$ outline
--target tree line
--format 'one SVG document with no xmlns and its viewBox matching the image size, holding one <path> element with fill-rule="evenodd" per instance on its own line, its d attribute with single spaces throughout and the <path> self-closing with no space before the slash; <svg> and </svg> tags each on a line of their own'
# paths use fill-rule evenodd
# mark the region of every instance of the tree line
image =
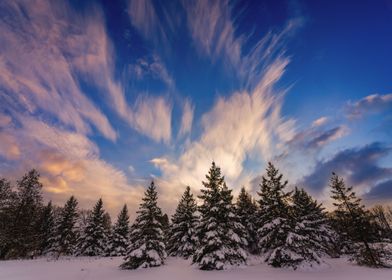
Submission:
<svg viewBox="0 0 392 280">
<path fill-rule="evenodd" d="M 218 166 L 213 162 L 202 184 L 198 205 L 188 185 L 170 221 L 158 205 L 158 194 L 153 181 L 146 190 L 134 222 L 130 225 L 127 205 L 123 207 L 113 225 L 110 216 L 104 209 L 103 200 L 99 199 L 91 211 L 79 210 L 77 199 L 72 195 L 61 208 L 50 203 L 44 206 L 39 173 L 35 170 L 28 171 L 13 187 L 7 179 L 0 179 L 0 259 L 31 258 L 44 255 L 56 258 L 63 256 L 124 256 L 124 261 L 120 267 L 124 269 L 133 269 L 163 265 L 168 255 L 191 259 L 193 264 L 202 270 L 218 270 L 238 265 L 245 265 L 249 255 L 261 255 L 266 263 L 275 267 L 293 267 L 310 266 L 322 263 L 325 256 L 338 257 L 345 254 L 358 264 L 376 267 L 385 267 L 392 256 L 385 246 L 392 243 L 392 209 L 378 205 L 368 211 L 350 187 L 345 186 L 344 179 L 333 173 L 329 183 L 334 210 L 329 212 L 303 189 L 286 190 L 288 183 L 273 164 L 269 162 L 255 198 L 243 188 L 235 201 Z"/>
</svg>

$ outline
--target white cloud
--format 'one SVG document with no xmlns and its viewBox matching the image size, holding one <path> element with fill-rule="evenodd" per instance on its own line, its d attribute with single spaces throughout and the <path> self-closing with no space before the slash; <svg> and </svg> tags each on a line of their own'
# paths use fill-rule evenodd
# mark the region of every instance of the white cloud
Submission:
<svg viewBox="0 0 392 280">
<path fill-rule="evenodd" d="M 328 117 L 322 116 L 324 117 L 321 117 L 317 119 L 314 122 L 313 120 L 312 127 L 318 127 L 322 126 L 328 122 L 329 121 Z"/>
<path fill-rule="evenodd" d="M 181 124 L 179 132 L 179 136 L 182 136 L 187 134 L 191 132 L 192 128 L 194 112 L 194 107 L 189 99 L 186 99 L 184 103 L 183 104 L 182 113 Z"/>
<path fill-rule="evenodd" d="M 66 15 L 71 11 L 66 6 L 56 7 L 45 1 L 25 2 L 14 1 L 1 4 L 3 10 L 11 14 L 13 18 L 12 22 L 8 21 L 6 16 L 1 18 L 0 30 L 3 42 L 0 47 L 0 82 L 4 90 L 0 93 L 10 106 L 22 108 L 33 114 L 41 110 L 56 118 L 63 123 L 72 127 L 82 133 L 91 133 L 90 124 L 94 125 L 105 137 L 115 141 L 117 135 L 105 115 L 83 94 L 78 81 L 75 77 L 73 66 L 69 64 L 64 49 L 76 35 L 85 31 L 79 24 L 73 25 L 76 34 L 69 34 L 69 19 Z M 77 50 L 75 55 L 84 55 L 83 50 Z M 76 23 L 82 23 L 81 19 L 76 17 Z"/>
<path fill-rule="evenodd" d="M 392 109 L 392 93 L 390 94 L 381 95 L 379 94 L 373 94 L 365 97 L 355 102 L 349 102 L 346 108 L 349 118 L 358 118 L 362 117 L 367 114 L 372 113 L 378 113 L 388 109 Z"/>
<path fill-rule="evenodd" d="M 273 61 L 276 55 L 281 55 L 284 49 L 286 39 L 292 35 L 303 23 L 303 18 L 298 18 L 290 19 L 281 31 L 276 33 L 271 31 L 267 33 L 253 45 L 253 47 L 246 51 L 246 45 L 249 35 L 236 36 L 236 26 L 232 16 L 232 5 L 228 0 L 216 1 L 201 0 L 199 1 L 182 1 L 185 10 L 187 15 L 187 22 L 189 31 L 197 49 L 200 53 L 209 57 L 215 62 L 221 59 L 224 64 L 228 64 L 239 78 L 246 84 L 252 87 L 258 83 L 264 71 Z"/>
<path fill-rule="evenodd" d="M 121 82 L 115 79 L 114 74 L 113 48 L 107 34 L 102 13 L 98 8 L 92 7 L 88 15 L 79 14 L 66 4 L 50 3 L 45 1 L 21 2 L 15 1 L 7 3 L 2 3 L 3 8 L 14 15 L 16 25 L 7 22 L 6 18 L 2 18 L 3 22 L 0 27 L 4 43 L 0 47 L 0 78 L 1 86 L 6 90 L 0 92 L 0 98 L 16 111 L 23 109 L 29 113 L 35 115 L 44 113 L 45 116 L 55 117 L 57 121 L 84 134 L 92 134 L 91 125 L 95 126 L 107 139 L 116 140 L 117 134 L 107 118 L 93 102 L 84 94 L 79 83 L 79 79 L 87 82 L 100 89 L 100 95 L 97 99 L 101 98 L 107 101 L 121 118 L 137 131 L 157 141 L 169 142 L 171 137 L 171 103 L 163 97 L 140 97 L 134 106 L 129 105 Z M 162 80 L 170 87 L 174 87 L 174 81 L 163 64 L 157 57 L 153 55 L 153 59 L 148 66 L 150 73 Z M 28 19 L 24 16 L 23 11 L 29 15 Z M 24 61 L 29 61 L 28 66 Z"/>
<path fill-rule="evenodd" d="M 145 39 L 151 40 L 158 44 L 167 45 L 167 35 L 165 31 L 162 26 L 163 26 L 161 19 L 157 15 L 155 8 L 151 0 L 145 0 L 141 1 L 137 0 L 129 0 L 128 11 L 133 26 L 142 34 Z"/>
<path fill-rule="evenodd" d="M 16 145 L 20 151 L 19 162 L 16 169 L 8 170 L 7 176 L 19 177 L 24 172 L 30 168 L 38 168 L 41 174 L 41 178 L 44 185 L 44 195 L 60 206 L 71 195 L 75 195 L 79 202 L 81 208 L 91 208 L 99 197 L 103 197 L 105 208 L 115 216 L 125 202 L 129 205 L 131 216 L 135 213 L 143 193 L 145 181 L 138 184 L 129 184 L 125 174 L 100 158 L 98 147 L 83 134 L 67 131 L 29 117 L 20 117 L 21 127 L 8 130 L 6 135 L 12 139 L 11 144 Z M 1 141 L 0 150 L 4 146 Z"/>
<path fill-rule="evenodd" d="M 192 37 L 196 45 L 197 50 L 215 59 L 222 55 L 228 56 L 232 64 L 237 64 L 241 58 L 241 44 L 242 38 L 236 38 L 234 34 L 234 26 L 231 19 L 231 13 L 229 3 L 228 1 L 214 1 L 203 0 L 199 1 L 184 1 L 182 2 L 187 13 L 187 23 Z"/>
<path fill-rule="evenodd" d="M 202 180 L 213 160 L 220 166 L 230 187 L 238 188 L 244 184 L 248 184 L 253 174 L 243 166 L 248 158 L 260 158 L 264 161 L 272 159 L 278 152 L 278 148 L 294 136 L 294 120 L 287 120 L 282 117 L 280 112 L 283 100 L 281 94 L 272 89 L 283 73 L 288 62 L 287 59 L 278 59 L 266 70 L 265 75 L 256 88 L 252 91 L 237 92 L 226 98 L 220 97 L 211 110 L 203 115 L 201 122 L 203 131 L 200 137 L 186 146 L 183 153 L 177 158 L 168 156 L 153 159 L 151 162 L 162 171 L 162 181 L 158 181 L 163 187 L 161 196 L 163 201 L 169 201 L 171 197 L 178 195 L 182 192 L 184 186 L 190 185 L 198 191 Z"/>
<path fill-rule="evenodd" d="M 133 117 L 133 122 L 137 130 L 149 136 L 153 139 L 157 141 L 162 141 L 168 143 L 171 138 L 171 118 L 172 106 L 165 98 L 161 97 L 156 97 L 140 96 L 137 100 L 134 108 Z"/>
<path fill-rule="evenodd" d="M 135 64 L 130 66 L 131 70 L 131 74 L 133 74 L 138 80 L 142 80 L 146 77 L 150 77 L 162 81 L 169 89 L 173 89 L 175 85 L 173 77 L 169 73 L 166 67 L 160 58 L 156 54 L 151 56 L 138 59 Z"/>
</svg>

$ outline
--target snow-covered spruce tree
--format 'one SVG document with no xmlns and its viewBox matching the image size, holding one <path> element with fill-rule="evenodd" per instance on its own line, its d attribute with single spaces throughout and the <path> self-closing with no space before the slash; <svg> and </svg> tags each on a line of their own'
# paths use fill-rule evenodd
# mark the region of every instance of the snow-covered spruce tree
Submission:
<svg viewBox="0 0 392 280">
<path fill-rule="evenodd" d="M 4 259 L 7 257 L 8 253 L 11 249 L 12 239 L 12 232 L 10 226 L 14 220 L 14 209 L 16 202 L 16 193 L 12 189 L 11 184 L 8 180 L 1 178 L 0 181 L 0 259 Z"/>
<path fill-rule="evenodd" d="M 261 191 L 258 194 L 260 198 L 259 201 L 258 239 L 259 239 L 258 245 L 261 252 L 265 257 L 265 261 L 269 264 L 275 267 L 290 266 L 296 266 L 303 258 L 291 250 L 287 245 L 289 233 L 291 233 L 293 225 L 289 213 L 289 203 L 290 193 L 285 193 L 283 189 L 287 186 L 287 181 L 282 181 L 282 174 L 279 174 L 279 170 L 275 168 L 273 164 L 269 162 L 266 171 L 266 175 L 262 177 Z"/>
<path fill-rule="evenodd" d="M 298 265 L 312 265 L 316 263 L 318 264 L 322 263 L 321 256 L 325 254 L 330 254 L 336 235 L 329 225 L 326 215 L 322 206 L 315 201 L 305 190 L 296 188 L 295 189 L 292 196 L 292 204 L 290 213 L 292 218 L 293 229 L 288 234 L 286 245 L 290 250 L 299 256 L 299 259 L 293 264 Z"/>
<path fill-rule="evenodd" d="M 172 218 L 172 222 L 170 228 L 168 242 L 168 247 L 167 252 L 172 256 L 179 256 L 187 259 L 193 254 L 197 246 L 196 228 L 198 224 L 198 216 L 196 215 L 197 207 L 195 200 L 188 185 L 178 205 L 175 213 Z"/>
<path fill-rule="evenodd" d="M 78 248 L 76 252 L 77 255 L 94 256 L 103 256 L 107 249 L 107 237 L 106 235 L 107 231 L 104 224 L 104 218 L 105 212 L 103 206 L 103 202 L 101 198 L 100 198 L 95 205 L 88 219 L 88 223 L 83 232 L 80 236 L 78 242 Z"/>
<path fill-rule="evenodd" d="M 379 258 L 379 253 L 370 247 L 369 240 L 371 237 L 371 227 L 369 219 L 369 215 L 364 205 L 361 204 L 361 199 L 356 197 L 355 193 L 352 189 L 352 187 L 346 187 L 343 179 L 334 173 L 330 179 L 331 197 L 335 201 L 333 204 L 336 208 L 334 217 L 337 219 L 338 233 L 345 235 L 352 244 L 359 242 L 364 245 L 354 250 L 354 258 L 358 264 L 375 267 L 380 267 L 384 266 Z"/>
<path fill-rule="evenodd" d="M 29 256 L 33 256 L 39 253 L 40 238 L 39 237 L 39 225 L 40 215 L 43 207 L 42 202 L 42 185 L 39 180 L 40 175 L 36 170 L 32 169 L 22 177 L 22 179 L 17 181 L 17 191 L 13 219 L 12 223 L 9 225 L 12 238 L 12 248 L 8 253 L 10 258 L 23 258 Z"/>
<path fill-rule="evenodd" d="M 158 221 L 162 224 L 163 236 L 164 236 L 165 248 L 167 248 L 167 242 L 170 230 L 170 223 L 168 215 L 166 213 L 162 213 L 162 214 L 159 218 L 158 216 Z"/>
<path fill-rule="evenodd" d="M 242 187 L 239 195 L 236 202 L 236 214 L 240 223 L 242 224 L 245 231 L 244 236 L 246 239 L 248 244 L 246 247 L 250 254 L 254 254 L 258 252 L 257 239 L 257 231 L 256 227 L 257 213 L 257 206 L 253 200 L 251 195 L 246 191 L 244 187 Z"/>
<path fill-rule="evenodd" d="M 56 224 L 54 240 L 53 239 L 52 247 L 47 251 L 51 254 L 57 257 L 57 258 L 62 255 L 72 255 L 74 252 L 77 240 L 77 232 L 76 223 L 78 218 L 77 207 L 78 202 L 73 195 L 67 201 L 64 206 L 60 213 L 59 217 L 55 223 Z"/>
<path fill-rule="evenodd" d="M 40 243 L 39 250 L 41 254 L 46 254 L 50 248 L 52 248 L 54 240 L 55 234 L 55 222 L 54 211 L 51 200 L 44 208 L 41 215 L 39 230 L 40 234 Z"/>
<path fill-rule="evenodd" d="M 113 228 L 112 233 L 110 239 L 110 244 L 109 248 L 108 255 L 113 256 L 125 256 L 129 242 L 128 243 L 129 233 L 129 219 L 128 210 L 126 205 L 124 205 L 121 211 L 118 216 L 117 220 Z"/>
<path fill-rule="evenodd" d="M 124 261 L 125 261 L 120 267 L 124 269 L 136 269 L 141 268 L 154 267 L 162 265 L 166 256 L 163 227 L 159 220 L 163 214 L 157 204 L 157 194 L 154 182 L 153 181 L 145 192 L 144 196 L 137 212 L 138 215 L 134 223 L 131 228 L 129 246 Z"/>
<path fill-rule="evenodd" d="M 193 263 L 203 270 L 220 270 L 230 266 L 244 264 L 247 257 L 244 247 L 243 240 L 237 233 L 238 230 L 234 212 L 234 206 L 232 203 L 231 191 L 227 189 L 220 168 L 213 163 L 207 175 L 206 174 L 207 181 L 202 183 L 204 187 L 201 191 L 202 194 L 198 197 L 204 202 L 198 209 L 201 215 L 199 225 L 197 228 L 197 232 L 199 243 L 198 247 L 193 256 Z"/>
</svg>

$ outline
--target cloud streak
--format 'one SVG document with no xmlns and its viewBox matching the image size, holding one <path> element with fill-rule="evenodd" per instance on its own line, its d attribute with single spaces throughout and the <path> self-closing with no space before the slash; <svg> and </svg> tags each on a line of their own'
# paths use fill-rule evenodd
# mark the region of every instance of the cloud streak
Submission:
<svg viewBox="0 0 392 280">
<path fill-rule="evenodd" d="M 372 189 L 381 181 L 390 178 L 392 175 L 392 168 L 382 167 L 379 164 L 379 160 L 389 154 L 392 148 L 376 142 L 359 148 L 346 149 L 339 152 L 329 159 L 324 160 L 317 163 L 312 173 L 304 177 L 301 184 L 310 189 L 317 194 L 327 189 L 328 181 L 332 172 L 336 172 L 339 175 L 344 177 L 349 185 L 354 185 L 356 190 L 360 195 L 370 191 Z"/>
<path fill-rule="evenodd" d="M 29 117 L 19 117 L 20 126 L 7 130 L 7 135 L 13 139 L 12 144 L 20 149 L 18 168 L 9 167 L 13 170 L 1 170 L 9 175 L 19 176 L 28 169 L 36 168 L 40 171 L 46 197 L 61 206 L 70 195 L 75 195 L 83 208 L 90 208 L 98 198 L 102 197 L 105 203 L 105 208 L 113 214 L 116 214 L 123 204 L 127 203 L 133 214 L 143 193 L 144 186 L 137 184 L 130 185 L 125 174 L 100 158 L 98 147 L 84 135 L 76 132 L 71 132 L 54 127 L 48 124 Z"/>
<path fill-rule="evenodd" d="M 75 77 L 74 70 L 68 61 L 68 57 L 63 48 L 69 44 L 75 34 L 69 34 L 68 21 L 58 11 L 65 7 L 54 7 L 47 1 L 25 2 L 1 2 L 0 31 L 2 35 L 0 51 L 0 76 L 2 101 L 19 110 L 23 109 L 34 115 L 41 110 L 81 133 L 91 133 L 91 125 L 96 127 L 108 139 L 115 140 L 117 135 L 107 118 L 82 91 L 78 81 Z M 80 32 L 75 23 L 76 33 Z M 63 14 L 70 12 L 67 8 Z"/>
<path fill-rule="evenodd" d="M 368 114 L 379 113 L 392 108 L 392 94 L 387 94 L 383 95 L 377 94 L 372 94 L 361 99 L 355 102 L 349 102 L 346 108 L 347 114 L 349 118 L 360 118 Z"/>
</svg>

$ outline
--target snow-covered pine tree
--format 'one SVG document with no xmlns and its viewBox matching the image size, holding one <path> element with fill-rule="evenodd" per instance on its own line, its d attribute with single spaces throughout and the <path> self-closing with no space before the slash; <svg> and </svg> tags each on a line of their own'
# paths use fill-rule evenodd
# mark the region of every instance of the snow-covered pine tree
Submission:
<svg viewBox="0 0 392 280">
<path fill-rule="evenodd" d="M 14 217 L 14 209 L 16 202 L 17 195 L 12 189 L 11 184 L 8 180 L 1 178 L 0 181 L 0 259 L 6 259 L 9 251 L 11 250 L 12 238 L 12 228 L 9 226 L 13 223 Z"/>
<path fill-rule="evenodd" d="M 169 234 L 170 228 L 170 223 L 168 215 L 166 213 L 162 213 L 162 214 L 159 218 L 158 216 L 158 220 L 162 225 L 163 234 L 164 236 L 165 248 L 167 248 L 167 242 Z"/>
<path fill-rule="evenodd" d="M 287 238 L 292 228 L 289 213 L 289 201 L 290 193 L 285 193 L 284 190 L 288 182 L 286 181 L 282 181 L 283 175 L 279 174 L 279 170 L 275 168 L 273 164 L 269 162 L 266 171 L 266 175 L 262 177 L 261 191 L 258 194 L 260 198 L 259 201 L 258 239 L 259 239 L 258 245 L 261 252 L 265 257 L 265 261 L 272 266 L 277 267 L 295 265 L 296 262 L 303 258 L 287 248 Z"/>
<path fill-rule="evenodd" d="M 62 255 L 72 255 L 74 252 L 77 239 L 77 234 L 76 223 L 78 218 L 77 207 L 78 202 L 73 195 L 67 201 L 62 209 L 57 221 L 54 223 L 56 224 L 55 235 L 52 245 L 52 249 L 51 247 L 48 252 L 57 257 L 57 258 Z"/>
<path fill-rule="evenodd" d="M 128 210 L 126 205 L 124 205 L 121 211 L 118 216 L 117 220 L 113 228 L 112 233 L 110 239 L 110 245 L 108 253 L 111 256 L 125 256 L 129 242 L 128 243 L 129 235 L 129 219 Z"/>
<path fill-rule="evenodd" d="M 113 226 L 112 227 L 111 217 L 109 213 L 107 212 L 105 212 L 103 216 L 103 226 L 106 238 L 105 239 L 106 244 L 105 245 L 105 251 L 103 255 L 105 256 L 109 256 L 111 252 L 110 250 L 111 248 L 111 241 Z"/>
<path fill-rule="evenodd" d="M 102 198 L 100 198 L 95 205 L 88 219 L 88 223 L 83 232 L 79 238 L 78 243 L 78 249 L 76 253 L 77 255 L 96 256 L 103 256 L 107 250 L 107 238 L 106 234 L 107 230 L 105 229 L 104 220 L 105 211 L 104 211 Z"/>
<path fill-rule="evenodd" d="M 244 264 L 247 258 L 247 254 L 246 249 L 248 245 L 247 232 L 245 228 L 240 221 L 238 216 L 236 214 L 235 204 L 234 206 L 233 199 L 232 190 L 227 187 L 226 183 L 224 183 L 221 192 L 221 197 L 222 209 L 226 210 L 226 217 L 227 237 L 226 246 L 228 247 L 227 258 L 231 265 L 237 265 Z"/>
<path fill-rule="evenodd" d="M 327 218 L 322 205 L 317 203 L 305 190 L 301 189 L 295 188 L 292 197 L 291 213 L 293 229 L 288 235 L 286 245 L 291 251 L 296 253 L 300 258 L 293 263 L 293 266 L 319 264 L 322 262 L 321 257 L 322 255 L 330 253 L 336 236 L 336 234 L 331 228 L 328 223 Z"/>
<path fill-rule="evenodd" d="M 333 204 L 336 208 L 334 217 L 337 219 L 339 227 L 337 229 L 338 232 L 347 236 L 348 240 L 353 243 L 358 241 L 364 245 L 355 251 L 355 258 L 358 264 L 376 267 L 382 267 L 383 265 L 378 256 L 378 253 L 370 247 L 369 240 L 371 237 L 371 228 L 368 211 L 366 210 L 364 205 L 361 204 L 361 199 L 357 197 L 355 193 L 352 189 L 352 187 L 346 187 L 343 179 L 334 173 L 333 172 L 330 180 L 331 198 L 335 201 Z"/>
<path fill-rule="evenodd" d="M 41 215 L 39 230 L 40 234 L 40 244 L 39 249 L 41 254 L 43 254 L 47 253 L 50 248 L 52 248 L 53 242 L 54 242 L 55 230 L 55 222 L 54 211 L 51 200 L 44 208 Z"/>
<path fill-rule="evenodd" d="M 234 208 L 231 202 L 232 197 L 230 192 L 225 185 L 224 178 L 221 174 L 221 170 L 212 161 L 212 165 L 206 177 L 207 181 L 202 183 L 204 187 L 201 191 L 199 198 L 203 201 L 202 205 L 198 208 L 201 215 L 199 224 L 197 231 L 199 245 L 193 256 L 193 263 L 203 270 L 221 270 L 233 265 L 238 265 L 246 263 L 246 254 L 242 247 L 242 238 L 237 235 L 236 230 L 237 230 L 234 217 Z"/>
<path fill-rule="evenodd" d="M 17 181 L 17 195 L 14 212 L 13 221 L 9 226 L 11 230 L 12 238 L 12 250 L 8 253 L 10 258 L 14 258 L 32 256 L 38 254 L 39 244 L 40 239 L 39 236 L 39 221 L 41 212 L 43 207 L 42 202 L 42 185 L 39 180 L 40 175 L 34 168 L 24 175 L 21 179 Z"/>
<path fill-rule="evenodd" d="M 163 226 L 159 220 L 162 215 L 161 209 L 157 206 L 157 198 L 158 200 L 156 189 L 154 182 L 151 183 L 144 195 L 143 202 L 141 203 L 137 212 L 138 215 L 134 224 L 132 225 L 130 235 L 129 246 L 124 261 L 125 261 L 120 267 L 124 269 L 132 269 L 154 267 L 164 264 L 164 260 L 166 257 L 164 238 Z"/>
<path fill-rule="evenodd" d="M 172 223 L 171 223 L 168 241 L 168 247 L 167 252 L 172 256 L 179 256 L 187 259 L 189 257 L 193 254 L 196 248 L 197 244 L 196 228 L 198 224 L 198 216 L 196 215 L 197 207 L 195 200 L 188 185 L 178 205 L 175 213 L 172 218 Z"/>
<path fill-rule="evenodd" d="M 254 254 L 258 252 L 256 223 L 257 217 L 257 206 L 253 200 L 251 195 L 246 191 L 244 187 L 242 187 L 239 195 L 236 202 L 236 214 L 245 231 L 244 235 L 247 241 L 247 245 L 246 247 L 250 254 Z"/>
</svg>

